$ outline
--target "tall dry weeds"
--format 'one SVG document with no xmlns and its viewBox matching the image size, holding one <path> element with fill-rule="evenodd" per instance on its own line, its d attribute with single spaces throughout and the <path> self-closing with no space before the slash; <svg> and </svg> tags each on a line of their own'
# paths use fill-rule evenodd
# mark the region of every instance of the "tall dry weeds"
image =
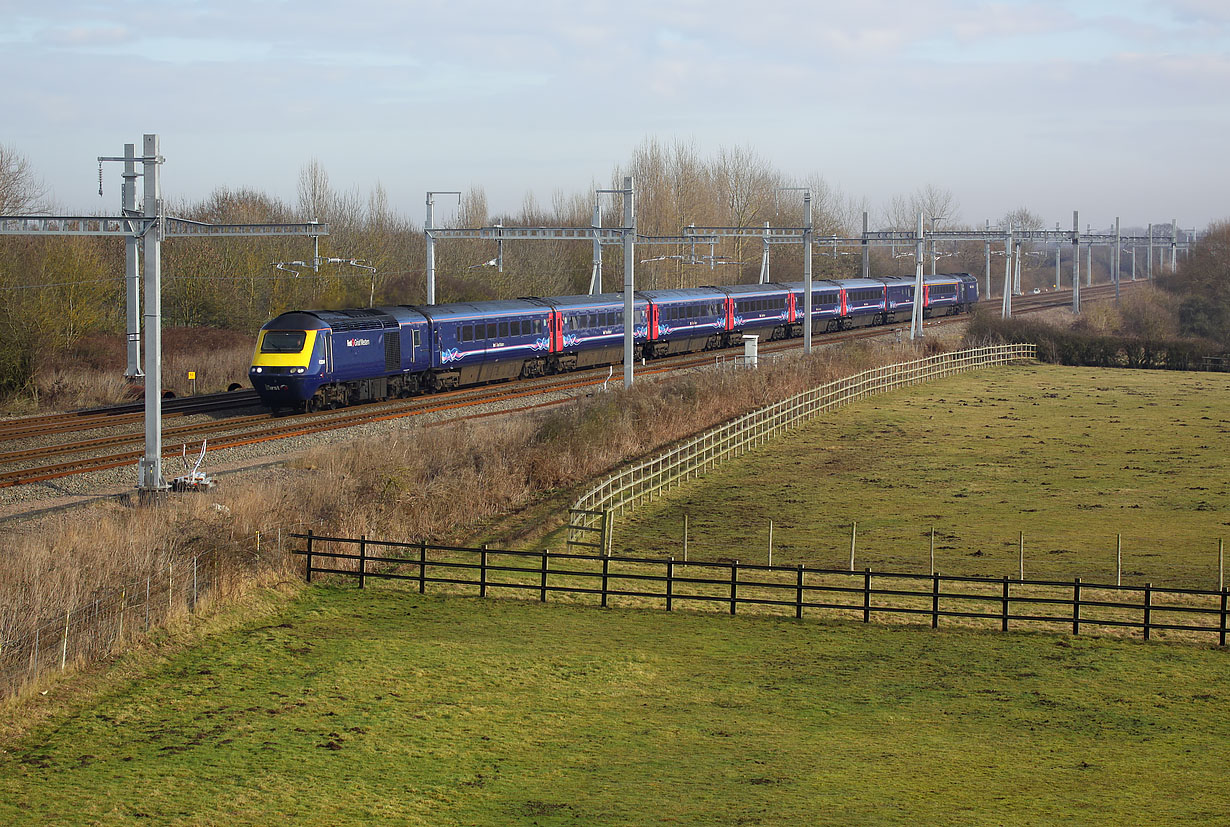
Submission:
<svg viewBox="0 0 1230 827">
<path fill-rule="evenodd" d="M 260 480 L 228 482 L 206 495 L 173 496 L 159 506 L 136 507 L 114 503 L 74 511 L 6 531 L 0 563 L 0 668 L 6 647 L 30 638 L 37 628 L 55 628 L 66 613 L 104 594 L 137 593 L 141 586 L 196 557 L 215 561 L 235 580 L 288 576 L 296 565 L 274 538 L 309 528 L 325 534 L 461 543 L 498 517 L 525 507 L 550 492 L 571 488 L 628 461 L 727 420 L 832 379 L 878 365 L 916 357 L 919 351 L 907 345 L 824 347 L 808 358 L 786 358 L 754 370 L 699 370 L 680 377 L 597 393 L 544 412 L 402 430 L 309 451 L 282 471 L 263 474 Z M 255 538 L 259 531 L 265 539 L 259 550 Z"/>
<path fill-rule="evenodd" d="M 129 382 L 122 375 L 126 365 L 126 346 L 122 337 L 97 335 L 83 339 L 67 350 L 46 352 L 38 362 L 28 398 L 6 399 L 6 407 L 14 411 L 41 410 L 68 410 L 125 402 L 139 394 L 140 380 Z M 164 331 L 162 389 L 178 396 L 225 391 L 233 384 L 247 385 L 247 372 L 252 359 L 253 338 L 236 332 L 205 328 L 170 328 Z M 187 377 L 195 372 L 195 382 Z"/>
</svg>

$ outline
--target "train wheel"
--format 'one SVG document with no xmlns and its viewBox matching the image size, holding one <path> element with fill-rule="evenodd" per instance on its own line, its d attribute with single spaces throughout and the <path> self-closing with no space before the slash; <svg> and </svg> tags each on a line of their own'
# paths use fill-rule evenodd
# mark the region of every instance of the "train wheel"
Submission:
<svg viewBox="0 0 1230 827">
<path fill-rule="evenodd" d="M 307 400 L 304 406 L 305 411 L 309 413 L 314 413 L 320 411 L 323 406 L 320 397 L 314 396 Z"/>
</svg>

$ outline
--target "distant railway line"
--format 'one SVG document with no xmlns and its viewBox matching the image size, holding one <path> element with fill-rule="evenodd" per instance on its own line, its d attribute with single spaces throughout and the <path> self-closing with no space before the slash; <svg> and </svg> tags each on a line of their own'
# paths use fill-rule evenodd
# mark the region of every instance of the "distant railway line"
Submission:
<svg viewBox="0 0 1230 827">
<path fill-rule="evenodd" d="M 211 451 L 326 432 L 407 417 L 449 413 L 449 420 L 477 418 L 559 404 L 585 389 L 603 385 L 611 371 L 604 367 L 567 374 L 471 388 L 332 411 L 272 417 L 267 413 L 242 413 L 260 404 L 252 389 L 163 401 L 164 418 L 173 422 L 195 415 L 227 414 L 214 419 L 173 425 L 164 429 L 164 458 L 199 452 L 203 439 Z M 136 403 L 58 414 L 22 418 L 0 423 L 0 489 L 132 465 L 142 457 L 144 405 Z M 658 360 L 639 369 L 642 375 L 660 374 L 715 364 L 714 351 Z M 1014 297 L 1014 312 L 1023 313 L 1070 305 L 1070 290 Z M 905 323 L 846 331 L 821 337 L 824 344 L 895 334 L 909 327 Z M 798 339 L 769 343 L 759 349 L 763 355 L 799 349 Z M 1083 290 L 1088 300 L 1113 296 L 1113 285 L 1101 285 Z M 929 327 L 963 322 L 965 317 L 940 317 L 927 321 Z M 80 438 L 74 436 L 104 429 L 113 432 Z M 729 349 L 717 356 L 729 360 L 739 355 Z M 473 410 L 498 403 L 496 410 Z"/>
</svg>

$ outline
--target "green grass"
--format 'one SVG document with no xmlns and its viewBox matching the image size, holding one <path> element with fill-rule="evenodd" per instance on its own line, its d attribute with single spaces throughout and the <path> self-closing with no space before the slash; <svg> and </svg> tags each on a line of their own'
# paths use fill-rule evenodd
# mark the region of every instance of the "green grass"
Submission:
<svg viewBox="0 0 1230 827">
<path fill-rule="evenodd" d="M 794 620 L 636 611 L 421 595 L 384 586 L 365 590 L 316 586 L 246 627 L 208 640 L 9 741 L 0 753 L 0 822 L 16 824 L 538 824 L 1123 824 L 1213 822 L 1224 816 L 1225 767 L 1230 764 L 1230 687 L 1225 683 L 1226 654 L 1217 650 L 1093 639 L 834 624 Z"/>
<path fill-rule="evenodd" d="M 571 603 L 422 595 L 381 582 L 361 592 L 348 583 L 258 600 L 206 623 L 183 651 L 128 656 L 106 677 L 79 676 L 7 709 L 0 723 L 0 824 L 365 824 L 456 825 L 671 824 L 1200 824 L 1224 822 L 1230 730 L 1227 652 L 1210 647 L 1033 633 L 926 628 L 762 616 L 585 607 Z M 692 556 L 763 560 L 768 518 L 776 521 L 776 563 L 848 564 L 848 521 L 860 521 L 859 567 L 927 569 L 927 528 L 937 525 L 940 571 L 999 575 L 1016 571 L 1016 530 L 1026 530 L 1027 576 L 1112 576 L 1115 531 L 1124 533 L 1127 579 L 1215 585 L 1217 536 L 1225 530 L 1229 380 L 1223 376 L 1031 367 L 982 372 L 861 402 L 682 488 L 617 527 L 616 548 L 672 553 L 683 511 L 692 515 Z"/>
<path fill-rule="evenodd" d="M 1219 538 L 1230 538 L 1230 379 L 1227 375 L 1033 366 L 986 370 L 875 397 L 835 411 L 616 522 L 615 550 L 682 557 L 683 515 L 689 517 L 689 557 L 766 562 L 769 520 L 774 521 L 774 563 L 848 568 L 851 521 L 858 522 L 856 566 L 888 571 L 929 571 L 930 529 L 936 532 L 936 569 L 942 573 L 996 576 L 1017 574 L 1019 533 L 1024 532 L 1026 577 L 1116 581 L 1116 534 L 1122 534 L 1124 584 L 1217 588 Z"/>
</svg>

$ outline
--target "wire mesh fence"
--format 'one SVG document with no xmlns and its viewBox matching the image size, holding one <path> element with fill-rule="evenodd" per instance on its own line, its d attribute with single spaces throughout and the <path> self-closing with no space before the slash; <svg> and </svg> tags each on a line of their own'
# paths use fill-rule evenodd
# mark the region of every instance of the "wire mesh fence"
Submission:
<svg viewBox="0 0 1230 827">
<path fill-rule="evenodd" d="M 142 577 L 118 587 L 101 588 L 62 612 L 38 615 L 13 609 L 0 612 L 0 697 L 11 695 L 52 672 L 66 672 L 82 665 L 98 662 L 120 651 L 137 638 L 176 619 L 195 614 L 202 605 L 237 593 L 256 570 L 283 565 L 280 528 L 236 538 L 233 548 L 216 548 L 197 553 L 168 554 Z"/>
</svg>

